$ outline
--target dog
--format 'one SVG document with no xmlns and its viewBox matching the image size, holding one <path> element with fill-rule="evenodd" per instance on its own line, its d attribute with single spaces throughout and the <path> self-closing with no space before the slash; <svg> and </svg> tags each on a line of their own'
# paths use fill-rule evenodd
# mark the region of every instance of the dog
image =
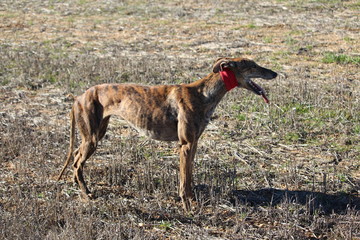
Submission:
<svg viewBox="0 0 360 240">
<path fill-rule="evenodd" d="M 98 143 L 104 136 L 111 116 L 116 115 L 126 121 L 140 132 L 155 140 L 166 141 L 178 141 L 180 145 L 180 177 L 179 194 L 185 211 L 189 211 L 193 197 L 192 186 L 192 180 L 193 162 L 199 138 L 208 124 L 217 105 L 227 92 L 236 87 L 245 88 L 262 97 L 267 104 L 269 101 L 265 92 L 260 86 L 251 80 L 252 78 L 272 79 L 277 77 L 277 73 L 269 69 L 260 66 L 250 59 L 244 58 L 219 58 L 213 66 L 212 72 L 204 78 L 188 84 L 147 86 L 132 84 L 103 84 L 94 86 L 85 91 L 82 95 L 75 97 L 70 116 L 71 121 L 70 128 L 70 146 L 65 163 L 58 177 L 60 179 L 69 163 L 73 159 L 74 180 L 79 186 L 83 196 L 87 199 L 93 198 L 84 180 L 83 173 L 83 168 L 86 161 L 95 151 Z M 81 138 L 81 144 L 74 152 L 75 136 L 75 129 L 77 125 Z"/>
</svg>

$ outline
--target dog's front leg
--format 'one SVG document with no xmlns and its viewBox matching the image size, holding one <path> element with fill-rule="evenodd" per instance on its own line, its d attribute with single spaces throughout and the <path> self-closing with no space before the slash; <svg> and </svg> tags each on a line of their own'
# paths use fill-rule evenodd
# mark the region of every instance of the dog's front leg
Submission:
<svg viewBox="0 0 360 240">
<path fill-rule="evenodd" d="M 180 155 L 180 181 L 179 194 L 181 198 L 183 205 L 184 210 L 188 212 L 189 211 L 191 210 L 191 200 L 193 199 L 192 184 L 192 178 L 193 162 L 197 146 L 197 142 L 190 143 L 188 142 L 182 142 L 181 144 Z"/>
</svg>

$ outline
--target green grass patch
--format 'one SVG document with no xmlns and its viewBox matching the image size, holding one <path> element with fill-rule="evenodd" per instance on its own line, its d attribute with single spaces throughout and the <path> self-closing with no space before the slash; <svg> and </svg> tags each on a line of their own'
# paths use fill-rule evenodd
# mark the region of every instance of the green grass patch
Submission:
<svg viewBox="0 0 360 240">
<path fill-rule="evenodd" d="M 160 229 L 162 229 L 166 231 L 171 229 L 172 227 L 173 226 L 171 222 L 167 221 L 160 221 L 162 222 L 158 225 Z"/>
<path fill-rule="evenodd" d="M 360 64 L 360 56 L 351 56 L 344 54 L 338 54 L 330 52 L 328 52 L 323 56 L 322 61 L 324 63 L 328 63 L 347 64 Z"/>
<path fill-rule="evenodd" d="M 284 112 L 288 112 L 290 110 L 294 111 L 298 114 L 304 114 L 309 113 L 312 108 L 313 110 L 313 107 L 311 105 L 299 103 L 289 103 L 291 104 L 284 105 L 282 108 L 282 109 Z"/>
<path fill-rule="evenodd" d="M 332 3 L 330 4 L 339 4 L 343 2 L 340 0 L 309 0 L 310 3 L 317 3 L 328 4 Z"/>
<path fill-rule="evenodd" d="M 238 121 L 245 121 L 247 118 L 245 114 L 241 114 L 241 113 L 237 115 L 236 118 Z"/>
<path fill-rule="evenodd" d="M 45 78 L 46 81 L 52 84 L 56 83 L 58 80 L 56 75 L 51 73 L 50 73 L 46 75 Z"/>
<path fill-rule="evenodd" d="M 3 18 L 14 18 L 19 16 L 19 13 L 13 12 L 7 12 L 3 13 L 0 13 L 0 17 Z"/>
<path fill-rule="evenodd" d="M 5 86 L 9 84 L 10 82 L 10 80 L 6 79 L 5 79 L 1 81 L 1 86 Z"/>
<path fill-rule="evenodd" d="M 252 29 L 256 28 L 256 25 L 252 23 L 245 26 L 248 27 L 246 28 Z"/>
<path fill-rule="evenodd" d="M 284 139 L 287 140 L 285 141 L 289 143 L 298 142 L 301 137 L 299 133 L 295 132 L 291 132 L 287 133 L 284 137 Z"/>
<path fill-rule="evenodd" d="M 356 2 L 358 3 L 354 3 L 349 6 L 351 9 L 360 10 L 360 2 Z"/>
<path fill-rule="evenodd" d="M 343 40 L 349 43 L 356 41 L 355 40 L 355 39 L 347 36 L 343 38 Z"/>
<path fill-rule="evenodd" d="M 267 36 L 263 38 L 263 41 L 266 43 L 273 43 L 273 38 L 269 36 Z"/>
<path fill-rule="evenodd" d="M 79 0 L 78 3 L 80 5 L 84 5 L 88 3 L 88 1 L 86 0 Z"/>
<path fill-rule="evenodd" d="M 353 133 L 356 134 L 360 134 L 360 125 L 357 125 L 353 127 Z"/>
</svg>

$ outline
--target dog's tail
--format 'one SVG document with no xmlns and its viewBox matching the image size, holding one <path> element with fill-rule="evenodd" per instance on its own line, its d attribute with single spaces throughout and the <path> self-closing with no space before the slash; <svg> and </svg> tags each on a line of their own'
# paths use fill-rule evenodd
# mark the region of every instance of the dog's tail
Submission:
<svg viewBox="0 0 360 240">
<path fill-rule="evenodd" d="M 68 165 L 69 164 L 73 157 L 73 151 L 75 140 L 75 121 L 74 108 L 74 104 L 70 113 L 70 143 L 67 158 L 62 170 L 61 171 L 57 179 L 59 181 L 61 178 Z"/>
</svg>

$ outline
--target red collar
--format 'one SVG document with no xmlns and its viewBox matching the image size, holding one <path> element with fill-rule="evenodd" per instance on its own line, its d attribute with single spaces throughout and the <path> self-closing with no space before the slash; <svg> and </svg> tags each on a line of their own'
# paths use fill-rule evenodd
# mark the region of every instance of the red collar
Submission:
<svg viewBox="0 0 360 240">
<path fill-rule="evenodd" d="M 238 86 L 238 83 L 235 74 L 228 68 L 224 68 L 223 71 L 220 71 L 220 74 L 223 81 L 227 90 L 228 91 L 229 91 L 234 88 Z"/>
</svg>

